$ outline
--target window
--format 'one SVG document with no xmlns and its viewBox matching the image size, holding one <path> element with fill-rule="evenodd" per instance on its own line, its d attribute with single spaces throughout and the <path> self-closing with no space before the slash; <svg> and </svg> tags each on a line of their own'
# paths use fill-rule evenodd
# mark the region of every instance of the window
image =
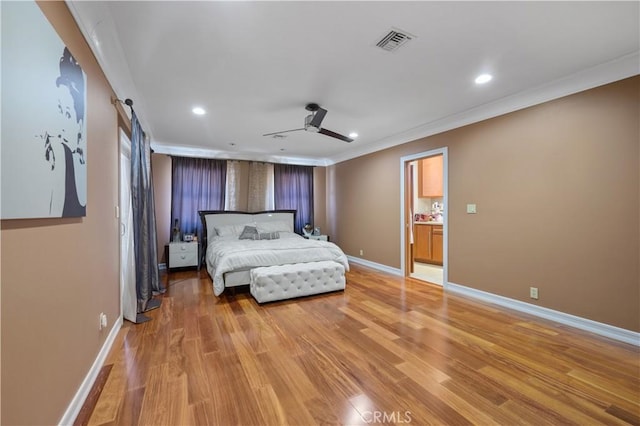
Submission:
<svg viewBox="0 0 640 426">
<path fill-rule="evenodd" d="M 180 157 L 172 157 L 172 198 L 171 229 L 177 218 L 181 233 L 196 233 L 200 240 L 202 237 L 202 226 L 198 210 L 223 210 L 225 201 L 226 160 Z"/>
<path fill-rule="evenodd" d="M 283 164 L 274 164 L 274 187 L 275 209 L 289 209 L 296 210 L 296 221 L 294 225 L 294 232 L 301 233 L 305 223 L 313 224 L 313 211 L 314 207 L 313 198 L 313 167 Z"/>
</svg>

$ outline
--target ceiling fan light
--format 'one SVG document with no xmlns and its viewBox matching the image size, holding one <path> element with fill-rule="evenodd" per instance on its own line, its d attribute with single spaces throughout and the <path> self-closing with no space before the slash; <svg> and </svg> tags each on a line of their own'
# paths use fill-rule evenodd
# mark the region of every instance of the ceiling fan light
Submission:
<svg viewBox="0 0 640 426">
<path fill-rule="evenodd" d="M 358 133 L 354 132 L 350 132 L 352 133 L 349 133 L 349 137 L 352 138 L 356 138 L 358 137 Z"/>
<path fill-rule="evenodd" d="M 192 110 L 193 114 L 198 115 L 203 115 L 207 112 L 201 107 L 194 107 Z"/>
</svg>

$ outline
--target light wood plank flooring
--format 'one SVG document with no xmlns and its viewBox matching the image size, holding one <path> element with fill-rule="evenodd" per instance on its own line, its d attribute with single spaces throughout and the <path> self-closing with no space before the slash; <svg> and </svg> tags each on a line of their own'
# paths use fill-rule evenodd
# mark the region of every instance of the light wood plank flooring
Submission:
<svg viewBox="0 0 640 426">
<path fill-rule="evenodd" d="M 415 280 L 387 275 L 353 264 L 343 292 L 259 306 L 247 292 L 217 298 L 212 294 L 210 280 L 205 271 L 171 272 L 161 308 L 149 313 L 153 320 L 137 326 L 126 322 L 106 362 L 108 377 L 87 424 L 96 425 L 283 425 L 348 424 L 481 425 L 640 424 L 639 349 L 559 325 L 443 293 L 441 288 Z"/>
</svg>

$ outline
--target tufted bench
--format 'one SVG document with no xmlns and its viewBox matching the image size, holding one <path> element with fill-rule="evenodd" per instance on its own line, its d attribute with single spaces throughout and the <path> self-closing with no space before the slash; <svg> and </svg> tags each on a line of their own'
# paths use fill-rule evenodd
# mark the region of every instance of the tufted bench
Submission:
<svg viewBox="0 0 640 426">
<path fill-rule="evenodd" d="M 345 288 L 345 269 L 343 265 L 332 261 L 313 262 L 253 268 L 250 272 L 250 292 L 257 301 L 261 303 L 341 290 Z"/>
</svg>

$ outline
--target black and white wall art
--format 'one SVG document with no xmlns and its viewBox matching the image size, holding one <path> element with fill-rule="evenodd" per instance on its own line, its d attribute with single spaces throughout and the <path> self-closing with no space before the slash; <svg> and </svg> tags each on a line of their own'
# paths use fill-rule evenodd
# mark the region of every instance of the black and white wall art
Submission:
<svg viewBox="0 0 640 426">
<path fill-rule="evenodd" d="M 0 130 L 1 156 L 1 219 L 63 217 L 81 217 L 86 215 L 87 193 L 86 75 L 35 2 L 2 2 L 0 3 L 1 11 L 1 125 Z"/>
</svg>

